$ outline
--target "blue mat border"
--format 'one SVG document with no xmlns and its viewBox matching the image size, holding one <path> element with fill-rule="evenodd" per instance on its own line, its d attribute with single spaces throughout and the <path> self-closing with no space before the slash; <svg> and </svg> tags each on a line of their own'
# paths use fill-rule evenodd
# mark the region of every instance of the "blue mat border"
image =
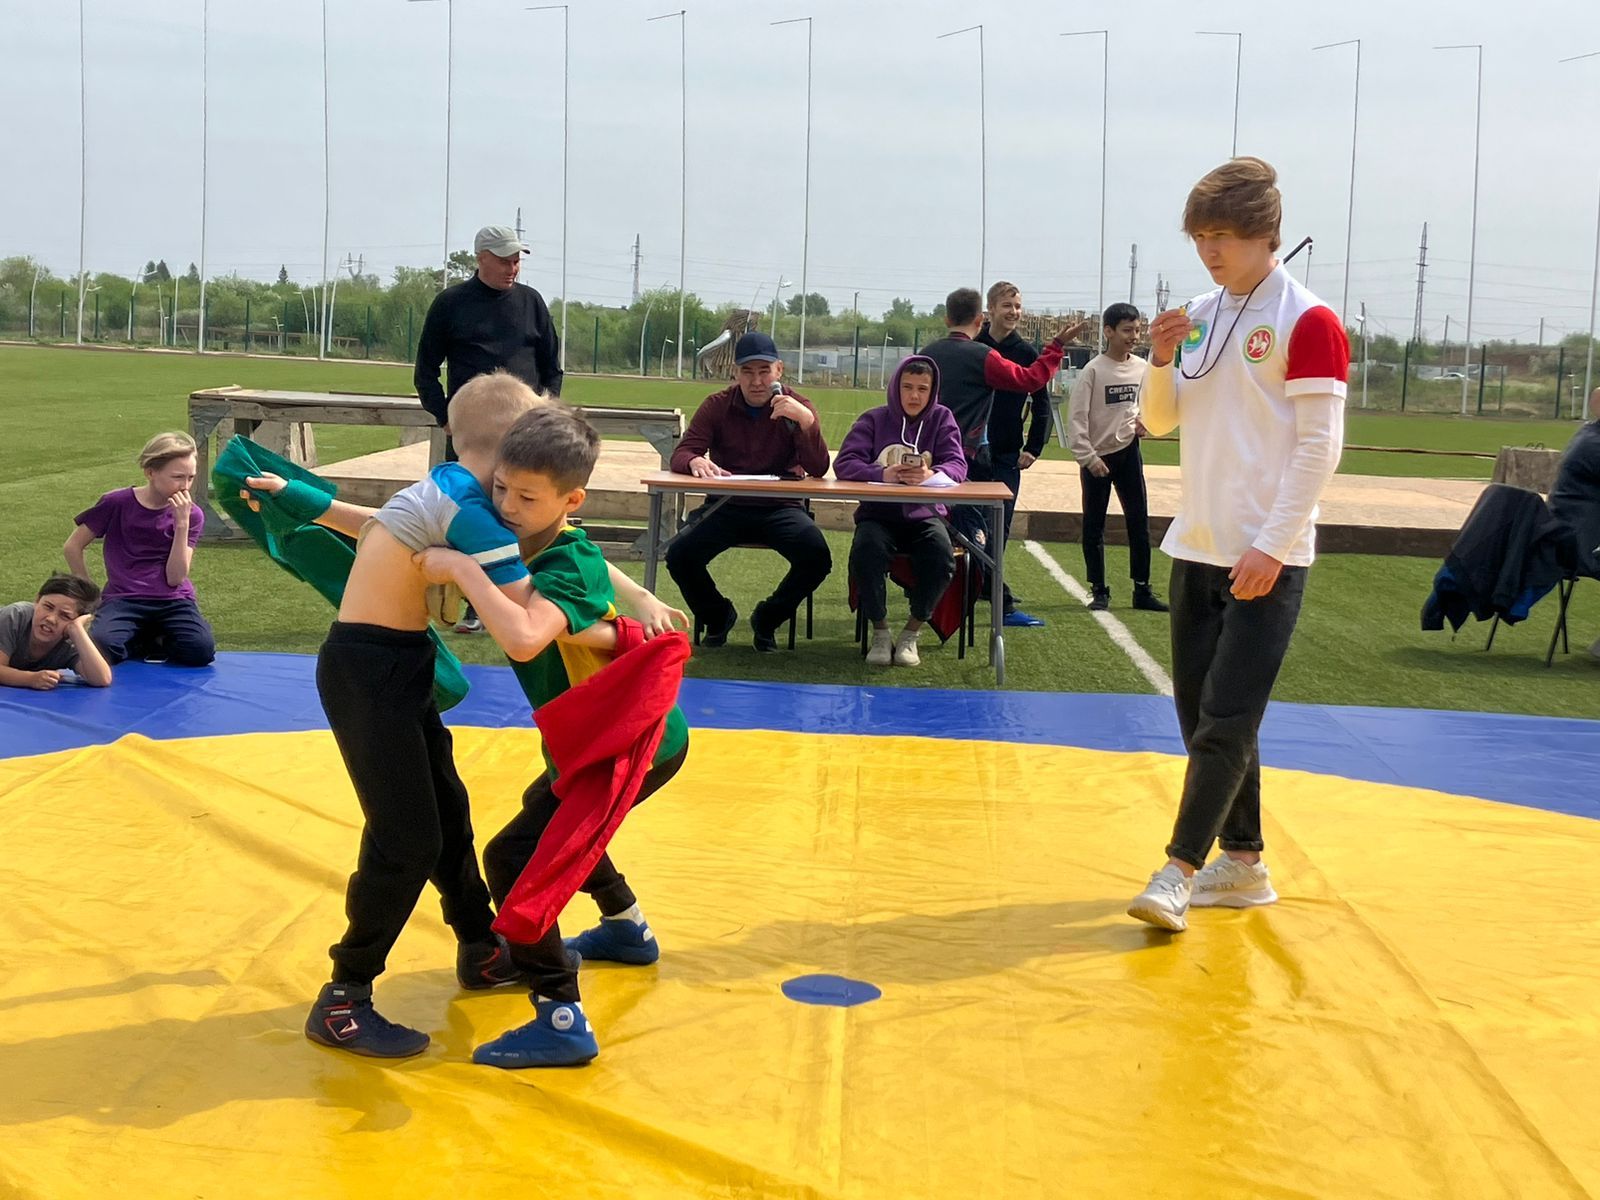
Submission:
<svg viewBox="0 0 1600 1200">
<path fill-rule="evenodd" d="M 1262 727 L 1261 745 L 1264 764 L 1353 779 L 1424 788 L 1600 819 L 1600 721 L 1452 711 L 1273 704 Z M 1170 700 L 1155 696 L 913 689 L 692 679 L 685 681 L 681 701 L 691 726 L 703 728 L 980 740 L 1118 751 L 1183 752 Z M 47 694 L 0 688 L 0 756 L 31 755 L 108 743 L 129 732 L 160 739 L 325 729 L 327 724 L 315 696 L 313 656 L 270 653 L 224 653 L 213 668 L 189 671 L 139 663 L 124 664 L 112 689 L 63 687 Z M 507 667 L 468 666 L 473 692 L 448 718 L 452 725 L 513 728 L 529 722 L 528 706 Z"/>
</svg>

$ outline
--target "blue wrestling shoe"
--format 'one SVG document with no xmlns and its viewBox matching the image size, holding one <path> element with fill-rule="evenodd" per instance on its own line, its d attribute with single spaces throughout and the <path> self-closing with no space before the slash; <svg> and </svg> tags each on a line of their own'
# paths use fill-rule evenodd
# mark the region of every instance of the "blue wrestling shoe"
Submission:
<svg viewBox="0 0 1600 1200">
<path fill-rule="evenodd" d="M 643 966 L 655 963 L 660 957 L 659 945 L 647 923 L 641 919 L 633 920 L 628 915 L 601 919 L 597 926 L 563 942 L 566 948 L 585 959 Z"/>
<path fill-rule="evenodd" d="M 533 1021 L 507 1032 L 474 1050 L 473 1063 L 508 1069 L 582 1066 L 598 1056 L 599 1048 L 591 1026 L 579 1003 L 544 999 L 535 1000 L 536 1017 Z"/>
<path fill-rule="evenodd" d="M 421 1054 L 430 1042 L 428 1034 L 388 1021 L 374 1010 L 371 985 L 328 983 L 322 989 L 307 1019 L 305 1030 L 306 1037 L 317 1044 L 366 1056 L 380 1058 L 404 1058 Z"/>
<path fill-rule="evenodd" d="M 1014 609 L 1005 613 L 1003 617 L 1003 624 L 1008 627 L 1022 627 L 1033 628 L 1045 626 L 1046 622 L 1042 619 L 1019 609 Z"/>
</svg>

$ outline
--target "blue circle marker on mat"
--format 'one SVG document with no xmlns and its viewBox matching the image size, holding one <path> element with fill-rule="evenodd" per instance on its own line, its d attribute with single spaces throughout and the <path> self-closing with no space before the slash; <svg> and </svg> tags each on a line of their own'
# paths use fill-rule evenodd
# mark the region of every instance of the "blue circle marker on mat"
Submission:
<svg viewBox="0 0 1600 1200">
<path fill-rule="evenodd" d="M 842 1007 L 851 1007 L 881 998 L 881 989 L 867 982 L 828 974 L 815 974 L 796 977 L 785 981 L 781 986 L 782 993 L 791 1000 L 807 1004 Z"/>
</svg>

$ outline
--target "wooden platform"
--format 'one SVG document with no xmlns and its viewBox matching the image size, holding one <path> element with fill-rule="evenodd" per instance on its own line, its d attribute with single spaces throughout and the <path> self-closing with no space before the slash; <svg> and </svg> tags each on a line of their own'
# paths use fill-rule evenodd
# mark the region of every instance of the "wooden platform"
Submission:
<svg viewBox="0 0 1600 1200">
<path fill-rule="evenodd" d="M 1318 527 L 1318 549 L 1331 553 L 1443 556 L 1485 485 L 1482 481 L 1337 475 L 1324 495 Z M 1045 459 L 1024 473 L 1012 536 L 1047 541 L 1078 541 L 1082 534 L 1081 492 L 1075 463 Z M 581 514 L 590 525 L 612 522 L 644 523 L 649 502 L 639 479 L 661 468 L 658 451 L 644 442 L 606 440 Z M 427 446 L 411 445 L 327 465 L 318 471 L 339 485 L 341 497 L 363 504 L 380 504 L 400 488 L 420 478 L 427 466 Z M 1181 473 L 1178 467 L 1150 466 L 1146 468 L 1153 539 L 1160 540 L 1178 507 Z M 817 519 L 823 528 L 845 530 L 852 526 L 853 505 L 818 504 Z M 1113 498 L 1106 539 L 1117 544 L 1125 540 L 1119 508 Z"/>
</svg>

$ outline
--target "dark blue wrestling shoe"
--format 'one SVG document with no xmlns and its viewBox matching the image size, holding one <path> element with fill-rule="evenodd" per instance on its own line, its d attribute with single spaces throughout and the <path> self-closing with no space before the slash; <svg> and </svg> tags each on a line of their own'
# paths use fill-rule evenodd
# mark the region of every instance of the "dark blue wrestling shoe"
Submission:
<svg viewBox="0 0 1600 1200">
<path fill-rule="evenodd" d="M 615 962 L 630 965 L 651 965 L 660 958 L 659 945 L 647 922 L 618 917 L 601 919 L 597 926 L 564 941 L 565 948 L 587 960 Z"/>
<path fill-rule="evenodd" d="M 504 938 L 496 934 L 487 942 L 465 943 L 458 946 L 456 968 L 458 982 L 462 988 L 470 990 L 484 990 L 522 982 L 522 973 L 511 961 L 509 948 Z"/>
<path fill-rule="evenodd" d="M 372 985 L 328 983 L 322 989 L 307 1019 L 304 1032 L 309 1040 L 321 1045 L 375 1058 L 406 1058 L 422 1053 L 430 1042 L 428 1034 L 389 1021 L 376 1012 L 372 1005 Z"/>
<path fill-rule="evenodd" d="M 591 1026 L 579 1003 L 538 998 L 535 1002 L 536 1018 L 475 1049 L 472 1062 L 504 1069 L 517 1069 L 582 1066 L 598 1056 L 599 1048 Z"/>
</svg>

